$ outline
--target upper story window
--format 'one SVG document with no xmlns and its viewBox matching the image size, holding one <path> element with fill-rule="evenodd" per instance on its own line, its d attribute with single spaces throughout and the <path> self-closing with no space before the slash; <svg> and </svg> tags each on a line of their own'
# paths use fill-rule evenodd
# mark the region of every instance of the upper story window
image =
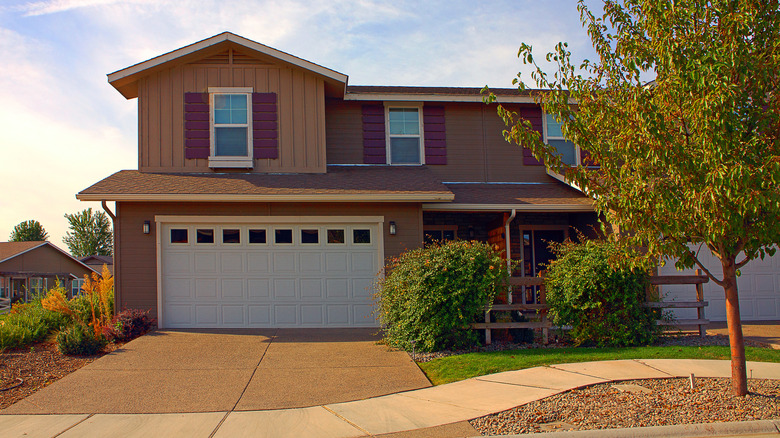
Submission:
<svg viewBox="0 0 780 438">
<path fill-rule="evenodd" d="M 253 167 L 252 122 L 252 113 L 251 88 L 209 88 L 211 107 L 210 125 L 211 133 L 210 137 L 211 141 L 209 163 L 210 167 L 233 167 L 248 168 Z"/>
<path fill-rule="evenodd" d="M 424 164 L 423 159 L 423 147 L 421 123 L 421 108 L 418 106 L 388 106 L 386 110 L 387 138 L 387 164 L 416 165 Z"/>
<path fill-rule="evenodd" d="M 549 145 L 553 146 L 561 156 L 563 163 L 567 164 L 571 166 L 576 166 L 580 164 L 580 152 L 578 147 L 572 142 L 566 139 L 562 132 L 562 124 L 556 121 L 555 116 L 548 114 L 544 114 L 544 126 L 545 142 Z"/>
</svg>

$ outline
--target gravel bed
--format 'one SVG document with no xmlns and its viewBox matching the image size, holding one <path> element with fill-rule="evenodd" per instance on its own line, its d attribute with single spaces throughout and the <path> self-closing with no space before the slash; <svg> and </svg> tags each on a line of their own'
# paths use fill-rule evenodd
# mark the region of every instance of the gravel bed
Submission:
<svg viewBox="0 0 780 438">
<path fill-rule="evenodd" d="M 420 362 L 427 362 L 439 358 L 474 352 L 481 352 L 500 351 L 518 349 L 550 349 L 572 347 L 572 345 L 564 340 L 560 340 L 556 335 L 550 334 L 550 343 L 546 345 L 540 343 L 522 344 L 495 342 L 490 345 L 461 350 L 445 350 L 437 352 L 428 353 L 414 352 L 413 356 L 415 361 Z M 702 338 L 697 334 L 669 334 L 661 337 L 654 345 L 661 346 L 729 346 L 729 340 L 727 336 L 723 335 L 708 335 Z M 751 340 L 744 339 L 745 346 L 763 348 L 771 348 L 769 345 Z"/>
<path fill-rule="evenodd" d="M 619 383 L 600 384 L 577 390 L 572 390 L 502 412 L 469 421 L 471 425 L 483 435 L 518 434 L 567 430 L 580 430 L 655 426 L 703 423 L 780 419 L 780 380 L 750 379 L 748 383 L 750 394 L 745 397 L 732 396 L 730 379 L 700 378 L 695 380 L 695 388 L 691 389 L 689 379 L 674 378 L 627 381 L 618 384 L 638 385 L 650 391 L 622 391 L 613 386 Z"/>
</svg>

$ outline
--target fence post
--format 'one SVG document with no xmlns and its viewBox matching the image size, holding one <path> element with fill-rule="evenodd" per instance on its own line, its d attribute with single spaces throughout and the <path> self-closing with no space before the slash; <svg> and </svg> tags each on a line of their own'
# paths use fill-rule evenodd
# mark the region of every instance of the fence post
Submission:
<svg viewBox="0 0 780 438">
<path fill-rule="evenodd" d="M 485 311 L 485 320 L 486 324 L 485 333 L 485 344 L 489 346 L 492 342 L 491 335 L 491 330 L 487 324 L 491 324 L 490 315 L 490 310 Z"/>
</svg>

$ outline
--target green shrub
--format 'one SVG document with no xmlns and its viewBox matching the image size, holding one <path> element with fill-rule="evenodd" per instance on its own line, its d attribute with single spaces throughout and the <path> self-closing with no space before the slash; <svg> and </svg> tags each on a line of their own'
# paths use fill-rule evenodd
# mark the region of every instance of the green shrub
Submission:
<svg viewBox="0 0 780 438">
<path fill-rule="evenodd" d="M 56 339 L 60 352 L 67 355 L 90 356 L 97 354 L 107 345 L 107 341 L 101 336 L 96 337 L 92 328 L 79 323 L 75 323 L 59 332 Z"/>
<path fill-rule="evenodd" d="M 641 269 L 624 267 L 632 257 L 616 243 L 607 241 L 585 240 L 581 243 L 566 242 L 559 244 L 551 244 L 551 249 L 558 258 L 549 264 L 545 283 L 547 288 L 547 302 L 550 307 L 549 315 L 554 323 L 560 326 L 571 326 L 570 336 L 579 344 L 594 344 L 600 346 L 624 346 L 649 344 L 659 335 L 659 329 L 654 321 L 659 318 L 659 312 L 643 306 L 646 300 L 647 272 Z"/>
<path fill-rule="evenodd" d="M 43 341 L 54 330 L 69 323 L 70 319 L 65 315 L 44 309 L 41 304 L 41 297 L 37 297 L 28 303 L 15 305 L 10 313 L 6 314 L 0 324 L 0 351 L 11 348 L 19 348 L 34 343 Z"/>
<path fill-rule="evenodd" d="M 507 270 L 500 253 L 484 243 L 463 241 L 455 241 L 431 245 L 409 251 L 390 261 L 386 268 L 387 276 L 379 280 L 377 296 L 379 319 L 383 327 L 384 338 L 388 345 L 409 351 L 413 348 L 419 351 L 436 351 L 441 349 L 466 347 L 477 343 L 478 334 L 468 326 L 480 315 L 484 315 L 485 306 L 492 301 L 496 292 L 506 284 Z"/>
</svg>

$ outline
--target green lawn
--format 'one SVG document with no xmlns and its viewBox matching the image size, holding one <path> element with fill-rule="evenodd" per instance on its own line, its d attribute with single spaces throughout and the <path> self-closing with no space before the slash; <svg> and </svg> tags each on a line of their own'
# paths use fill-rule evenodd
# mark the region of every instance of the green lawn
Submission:
<svg viewBox="0 0 780 438">
<path fill-rule="evenodd" d="M 435 386 L 465 379 L 499 372 L 529 368 L 538 366 L 577 362 L 628 359 L 730 359 L 730 347 L 720 346 L 692 347 L 671 346 L 650 346 L 644 347 L 609 348 L 580 348 L 540 349 L 511 350 L 496 352 L 471 353 L 437 359 L 418 364 Z M 746 357 L 748 361 L 780 362 L 780 350 L 746 347 Z"/>
</svg>

